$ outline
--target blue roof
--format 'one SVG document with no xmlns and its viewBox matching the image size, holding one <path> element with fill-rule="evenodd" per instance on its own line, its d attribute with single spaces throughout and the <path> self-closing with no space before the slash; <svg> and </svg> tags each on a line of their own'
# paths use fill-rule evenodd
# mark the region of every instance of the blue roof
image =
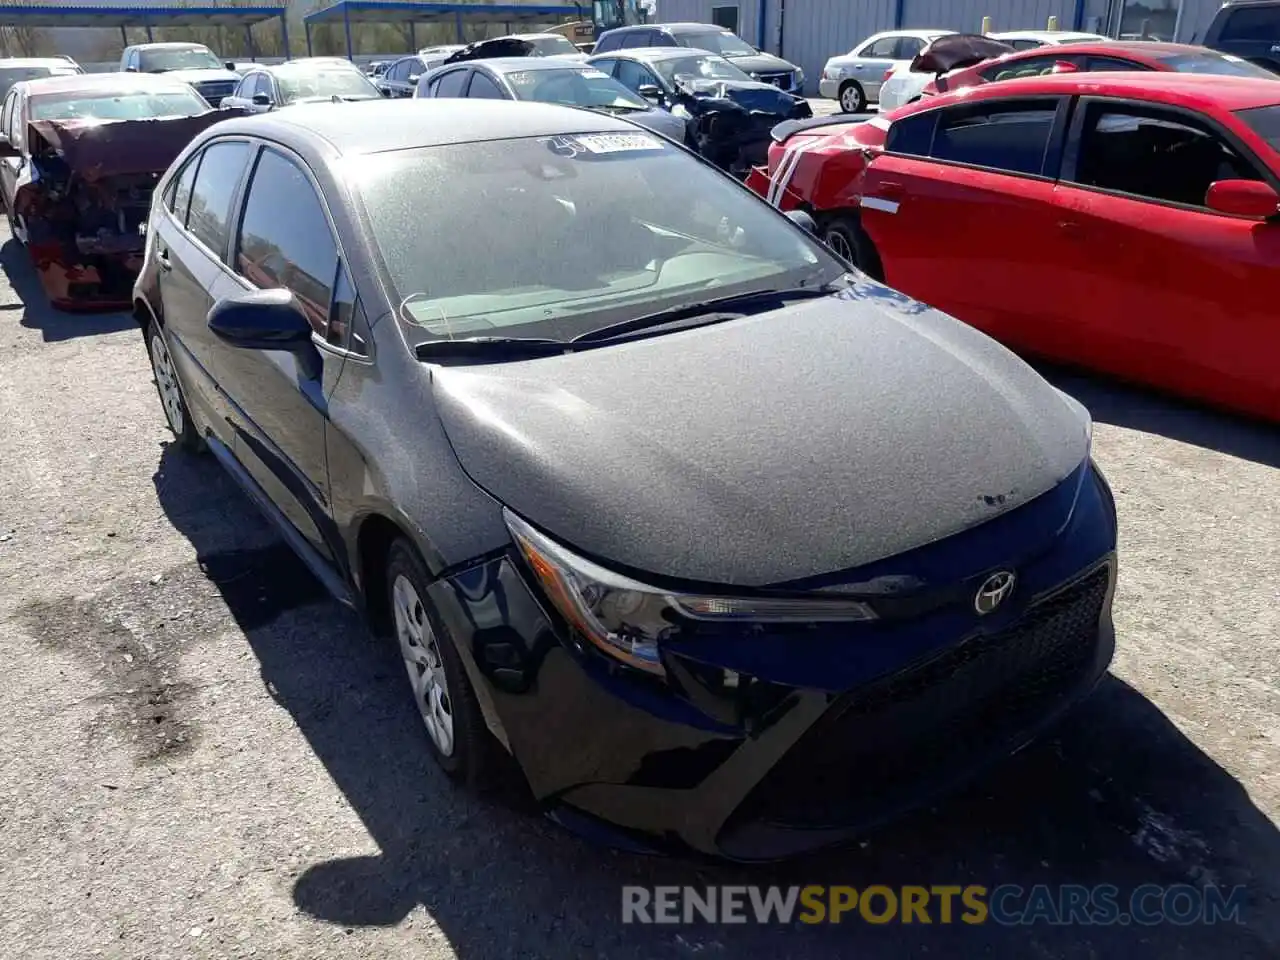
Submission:
<svg viewBox="0 0 1280 960">
<path fill-rule="evenodd" d="M 303 18 L 307 25 L 347 21 L 354 22 L 452 23 L 460 15 L 467 23 L 551 23 L 564 19 L 577 20 L 590 18 L 592 5 L 586 0 L 579 4 L 502 4 L 411 2 L 407 0 L 339 0 L 331 5 L 314 11 Z"/>
<path fill-rule="evenodd" d="M 236 26 L 250 25 L 285 16 L 285 5 L 263 6 L 233 6 L 223 3 L 198 6 L 170 6 L 120 3 L 116 0 L 82 0 L 75 3 L 54 3 L 32 2 L 3 6 L 3 16 L 10 24 L 31 27 L 89 27 L 213 25 Z"/>
</svg>

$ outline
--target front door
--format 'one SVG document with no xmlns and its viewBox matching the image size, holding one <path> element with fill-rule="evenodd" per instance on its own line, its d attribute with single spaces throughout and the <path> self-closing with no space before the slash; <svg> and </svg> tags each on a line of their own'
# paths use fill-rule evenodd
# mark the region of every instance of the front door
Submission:
<svg viewBox="0 0 1280 960">
<path fill-rule="evenodd" d="M 1058 279 L 1059 264 L 1040 238 L 1053 238 L 1055 135 L 1065 119 L 1065 105 L 1058 99 L 1040 98 L 993 101 L 927 111 L 893 123 L 887 136 L 885 152 L 875 158 L 865 173 L 860 195 L 862 225 L 876 247 L 887 283 L 1016 347 L 1044 353 L 1058 335 L 1042 321 L 1040 305 Z"/>
<path fill-rule="evenodd" d="M 246 140 L 215 141 L 188 160 L 176 179 L 172 193 L 165 191 L 166 216 L 160 219 L 153 253 L 158 269 L 158 284 L 169 349 L 197 416 L 225 443 L 229 438 L 226 425 L 227 405 L 217 386 L 216 358 L 218 345 L 207 325 L 207 315 L 213 304 L 215 288 L 227 272 L 225 261 L 229 239 L 229 223 L 233 202 L 246 172 L 252 149 Z"/>
<path fill-rule="evenodd" d="M 332 528 L 325 440 L 328 400 L 343 367 L 342 356 L 318 349 L 319 372 L 309 371 L 292 352 L 244 349 L 221 345 L 218 358 L 219 379 L 232 404 L 236 457 L 296 528 L 328 560 L 337 556 L 335 534 Z M 323 204 L 301 161 L 267 146 L 259 156 L 247 188 L 234 249 L 234 281 L 226 286 L 226 295 L 266 288 L 287 288 L 293 292 L 322 345 L 329 342 L 335 284 L 340 270 L 338 246 Z"/>
<path fill-rule="evenodd" d="M 1279 224 L 1216 213 L 1204 205 L 1210 183 L 1230 179 L 1268 180 L 1267 172 L 1241 143 L 1201 116 L 1167 108 L 1095 99 L 1082 101 L 1057 196 L 1059 230 L 1070 237 L 1067 281 L 1053 302 L 1077 331 L 1075 360 L 1130 379 L 1271 416 L 1280 415 L 1280 383 L 1275 360 L 1280 354 L 1280 328 L 1275 319 L 1275 305 L 1280 299 L 1280 228 Z"/>
</svg>

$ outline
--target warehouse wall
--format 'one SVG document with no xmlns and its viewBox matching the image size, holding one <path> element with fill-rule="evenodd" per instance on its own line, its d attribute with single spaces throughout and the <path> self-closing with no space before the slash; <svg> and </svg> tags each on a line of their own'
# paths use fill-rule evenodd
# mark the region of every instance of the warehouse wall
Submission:
<svg viewBox="0 0 1280 960">
<path fill-rule="evenodd" d="M 662 22 L 689 22 L 712 23 L 712 8 L 720 6 L 739 6 L 739 24 L 738 35 L 751 44 L 757 44 L 757 13 L 760 5 L 757 0 L 658 0 L 657 19 Z M 770 0 L 775 5 L 778 0 Z"/>
</svg>

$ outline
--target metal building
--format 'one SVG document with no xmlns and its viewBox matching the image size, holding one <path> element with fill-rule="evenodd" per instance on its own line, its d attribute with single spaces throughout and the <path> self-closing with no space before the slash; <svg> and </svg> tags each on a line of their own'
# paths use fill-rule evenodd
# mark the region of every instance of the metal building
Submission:
<svg viewBox="0 0 1280 960">
<path fill-rule="evenodd" d="M 657 0 L 657 20 L 667 22 L 689 21 L 722 24 L 756 46 L 799 65 L 805 71 L 807 92 L 816 93 L 817 79 L 827 58 L 848 51 L 870 34 L 887 29 L 936 27 L 967 32 L 980 32 L 984 17 L 992 17 L 993 30 L 1044 29 L 1055 16 L 1061 30 L 1085 30 L 1113 36 L 1139 36 L 1145 30 L 1148 37 L 1192 43 L 1201 37 L 1222 0 Z"/>
</svg>

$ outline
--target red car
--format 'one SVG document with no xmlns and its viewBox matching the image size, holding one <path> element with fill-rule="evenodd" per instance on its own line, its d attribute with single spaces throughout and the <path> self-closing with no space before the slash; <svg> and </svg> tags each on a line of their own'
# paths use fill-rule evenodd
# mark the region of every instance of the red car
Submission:
<svg viewBox="0 0 1280 960">
<path fill-rule="evenodd" d="M 779 125 L 766 168 L 754 169 L 747 184 L 783 210 L 803 209 L 813 215 L 826 242 L 865 271 L 914 298 L 938 307 L 1022 351 L 1092 368 L 1274 420 L 1280 420 L 1280 151 L 1280 84 L 1273 80 L 1172 74 L 1101 73 L 1038 76 L 933 97 L 864 122 L 808 121 Z"/>
<path fill-rule="evenodd" d="M 1238 57 L 1197 46 L 1145 41 L 1129 42 L 1096 42 L 1044 47 L 1008 54 L 944 74 L 928 84 L 920 96 L 926 97 L 992 82 L 1041 75 L 1051 72 L 1154 71 L 1279 79 L 1276 74 Z"/>
</svg>

